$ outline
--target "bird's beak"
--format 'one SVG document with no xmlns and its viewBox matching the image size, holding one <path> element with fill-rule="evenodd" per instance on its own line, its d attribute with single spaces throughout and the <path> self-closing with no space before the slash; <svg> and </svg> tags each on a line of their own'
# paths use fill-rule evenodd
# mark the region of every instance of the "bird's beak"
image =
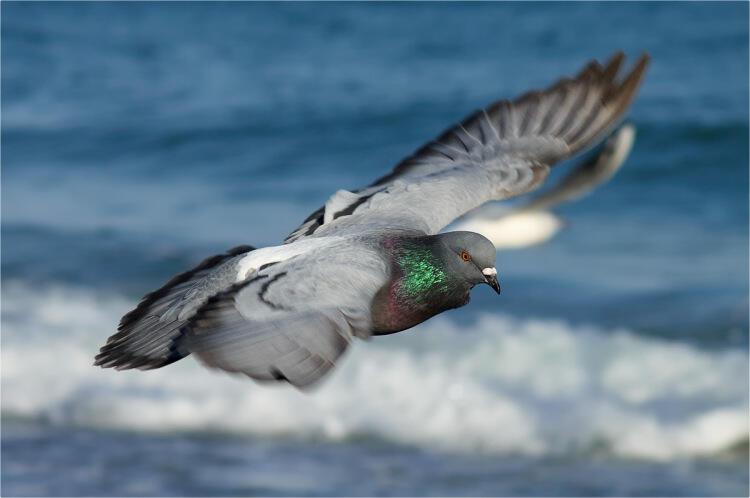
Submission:
<svg viewBox="0 0 750 498">
<path fill-rule="evenodd" d="M 488 285 L 494 289 L 497 294 L 501 294 L 501 288 L 497 278 L 497 271 L 495 267 L 491 268 L 485 268 L 481 271 L 485 277 L 485 280 Z"/>
</svg>

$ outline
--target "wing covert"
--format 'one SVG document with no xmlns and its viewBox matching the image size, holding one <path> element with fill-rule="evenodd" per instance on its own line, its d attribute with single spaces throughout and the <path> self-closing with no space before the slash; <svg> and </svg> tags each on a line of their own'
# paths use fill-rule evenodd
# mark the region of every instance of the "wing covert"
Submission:
<svg viewBox="0 0 750 498">
<path fill-rule="evenodd" d="M 265 269 L 249 280 L 240 283 L 210 299 L 188 324 L 185 346 L 208 366 L 246 375 L 260 381 L 284 380 L 299 388 L 309 387 L 323 377 L 334 365 L 347 348 L 354 337 L 367 338 L 370 334 L 370 301 L 387 279 L 386 264 L 375 250 L 361 244 L 351 244 L 346 242 L 281 262 Z M 344 269 L 341 265 L 342 260 L 352 261 Z"/>
<path fill-rule="evenodd" d="M 539 186 L 545 179 L 551 166 L 597 144 L 625 115 L 645 74 L 649 59 L 646 53 L 640 57 L 631 71 L 621 74 L 624 53 L 619 52 L 604 65 L 592 60 L 575 78 L 564 78 L 545 90 L 530 92 L 512 101 L 503 100 L 477 111 L 399 163 L 391 173 L 380 178 L 369 186 L 339 197 L 314 213 L 286 239 L 287 243 L 309 236 L 318 236 L 382 228 L 416 230 L 434 234 L 465 213 L 491 200 L 501 200 L 523 194 Z M 326 212 L 328 205 L 336 205 L 337 213 Z"/>
</svg>

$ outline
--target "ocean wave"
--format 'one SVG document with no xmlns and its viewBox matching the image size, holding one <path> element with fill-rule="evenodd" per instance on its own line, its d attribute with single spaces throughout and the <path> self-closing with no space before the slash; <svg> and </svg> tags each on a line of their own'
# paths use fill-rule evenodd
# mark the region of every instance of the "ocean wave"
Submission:
<svg viewBox="0 0 750 498">
<path fill-rule="evenodd" d="M 103 295 L 85 288 L 35 287 L 19 282 L 8 282 L 2 289 L 2 416 L 41 420 L 53 424 L 155 432 L 202 431 L 269 437 L 313 438 L 336 441 L 366 436 L 438 450 L 534 455 L 607 454 L 617 457 L 662 460 L 711 455 L 748 441 L 748 356 L 741 350 L 702 350 L 690 345 L 644 337 L 628 331 L 573 327 L 559 320 L 520 320 L 488 314 L 467 328 L 440 316 L 409 333 L 357 343 L 329 380 L 311 394 L 298 393 L 288 386 L 260 386 L 248 380 L 203 369 L 191 358 L 155 372 L 119 372 L 91 367 L 96 349 L 114 329 L 118 320 L 134 303 L 118 295 Z"/>
</svg>

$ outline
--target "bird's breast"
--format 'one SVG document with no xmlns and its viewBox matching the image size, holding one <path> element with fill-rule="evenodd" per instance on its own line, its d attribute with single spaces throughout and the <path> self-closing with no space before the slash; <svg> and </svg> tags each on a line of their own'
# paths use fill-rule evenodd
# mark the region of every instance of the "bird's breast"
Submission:
<svg viewBox="0 0 750 498">
<path fill-rule="evenodd" d="M 400 278 L 396 278 L 381 288 L 375 296 L 371 307 L 372 311 L 373 335 L 383 335 L 395 333 L 411 328 L 444 311 L 462 306 L 469 302 L 469 288 L 448 288 L 432 289 L 417 297 L 409 295 L 405 290 L 406 283 Z"/>
</svg>

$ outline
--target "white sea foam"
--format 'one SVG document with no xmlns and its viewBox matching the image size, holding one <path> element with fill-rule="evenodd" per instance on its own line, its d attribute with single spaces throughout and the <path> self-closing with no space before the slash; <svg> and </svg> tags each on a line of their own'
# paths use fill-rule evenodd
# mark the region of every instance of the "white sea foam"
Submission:
<svg viewBox="0 0 750 498">
<path fill-rule="evenodd" d="M 4 285 L 2 307 L 2 413 L 16 416 L 42 418 L 53 423 L 150 431 L 203 430 L 272 436 L 279 435 L 337 440 L 356 435 L 368 435 L 398 442 L 451 451 L 477 451 L 539 455 L 602 451 L 618 456 L 666 460 L 715 453 L 748 438 L 748 356 L 742 351 L 705 351 L 689 345 L 661 341 L 627 332 L 577 328 L 555 321 L 523 321 L 488 314 L 467 329 L 441 316 L 406 334 L 357 343 L 328 381 L 312 394 L 299 393 L 285 385 L 269 386 L 203 369 L 191 358 L 155 372 L 119 372 L 91 367 L 93 355 L 133 301 L 64 287 L 40 289 L 12 282 Z"/>
</svg>

